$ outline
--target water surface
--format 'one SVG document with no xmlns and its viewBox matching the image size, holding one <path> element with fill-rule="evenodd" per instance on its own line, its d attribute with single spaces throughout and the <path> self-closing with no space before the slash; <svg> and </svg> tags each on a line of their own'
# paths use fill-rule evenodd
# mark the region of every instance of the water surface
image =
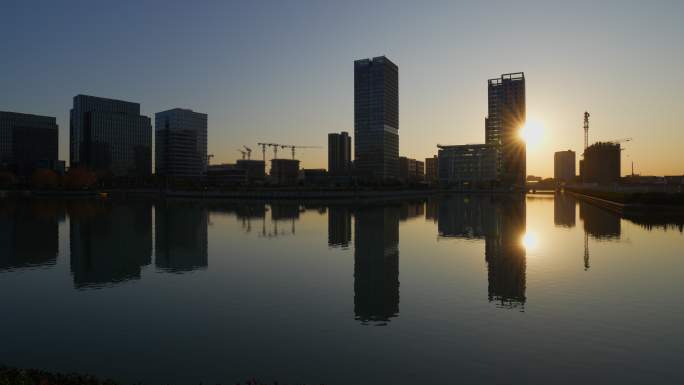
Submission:
<svg viewBox="0 0 684 385">
<path fill-rule="evenodd" d="M 419 200 L 369 203 L 339 202 L 252 202 L 172 200 L 0 200 L 0 364 L 56 371 L 88 373 L 128 383 L 143 381 L 150 384 L 234 383 L 255 376 L 265 381 L 347 384 L 484 383 L 605 384 L 684 383 L 680 366 L 684 359 L 684 252 L 682 221 L 630 220 L 567 196 L 457 195 Z"/>
</svg>

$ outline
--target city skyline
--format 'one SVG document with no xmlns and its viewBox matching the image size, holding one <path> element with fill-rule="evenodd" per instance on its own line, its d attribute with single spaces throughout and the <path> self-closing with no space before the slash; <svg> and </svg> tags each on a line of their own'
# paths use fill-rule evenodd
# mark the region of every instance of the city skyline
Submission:
<svg viewBox="0 0 684 385">
<path fill-rule="evenodd" d="M 579 4 L 553 5 L 527 3 L 506 11 L 510 17 L 498 23 L 489 20 L 488 8 L 480 5 L 466 9 L 457 4 L 434 4 L 430 7 L 402 4 L 391 8 L 375 2 L 364 15 L 353 14 L 353 7 L 323 2 L 307 8 L 306 3 L 248 5 L 244 4 L 155 7 L 130 3 L 104 6 L 92 11 L 99 17 L 130 15 L 130 29 L 111 22 L 92 25 L 85 21 L 73 22 L 79 11 L 74 3 L 46 4 L 36 8 L 17 3 L 8 5 L 9 22 L 0 27 L 7 34 L 29 20 L 39 27 L 5 43 L 14 55 L 3 63 L 3 88 L 14 91 L 0 96 L 0 110 L 57 117 L 61 159 L 68 160 L 68 110 L 72 96 L 82 94 L 140 102 L 143 117 L 178 106 L 209 114 L 209 153 L 214 154 L 213 163 L 235 162 L 237 148 L 260 141 L 291 142 L 325 147 L 327 133 L 353 130 L 353 59 L 386 55 L 401 68 L 400 85 L 401 132 L 400 155 L 422 160 L 437 153 L 436 144 L 483 143 L 482 120 L 487 113 L 486 80 L 501 73 L 524 71 L 527 79 L 527 119 L 543 124 L 543 138 L 534 146 L 528 146 L 527 173 L 549 177 L 553 175 L 552 155 L 557 151 L 570 149 L 582 153 L 582 114 L 587 109 L 592 115 L 590 142 L 633 137 L 623 153 L 622 176 L 630 173 L 633 160 L 636 174 L 681 175 L 684 171 L 676 156 L 684 135 L 681 130 L 683 96 L 678 86 L 684 75 L 679 72 L 684 56 L 680 50 L 671 50 L 684 30 L 675 16 L 682 14 L 682 4 L 665 1 L 654 7 L 624 2 L 592 6 L 590 14 Z M 154 12 L 167 16 L 188 13 L 188 24 L 175 31 L 147 17 Z M 298 154 L 305 168 L 326 167 L 327 151 L 311 149 Z M 173 43 L 192 48 L 189 54 L 164 66 L 152 63 L 179 50 Z M 515 27 L 522 44 L 508 49 L 506 28 Z M 260 21 L 270 25 L 250 35 L 251 28 L 235 18 Z M 383 11 L 396 18 L 396 27 L 387 22 L 371 23 Z M 81 22 L 91 30 L 89 36 L 72 35 Z M 39 51 L 51 58 L 50 62 L 31 60 Z M 132 53 L 120 59 L 122 44 Z M 304 18 L 313 22 L 303 25 L 299 21 Z M 581 29 L 573 20 L 583 20 Z M 430 25 L 420 30 L 411 26 Z M 489 52 L 490 45 L 501 51 Z M 507 58 L 494 60 L 504 53 Z"/>
</svg>

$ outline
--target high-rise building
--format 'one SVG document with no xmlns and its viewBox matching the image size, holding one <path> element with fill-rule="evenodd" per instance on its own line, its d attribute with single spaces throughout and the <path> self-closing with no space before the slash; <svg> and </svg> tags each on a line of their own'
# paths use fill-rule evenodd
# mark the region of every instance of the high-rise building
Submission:
<svg viewBox="0 0 684 385">
<path fill-rule="evenodd" d="M 43 116 L 11 112 L 0 112 L 0 164 L 22 176 L 30 176 L 36 168 L 43 167 L 54 169 L 58 162 L 58 126 L 54 117 Z"/>
<path fill-rule="evenodd" d="M 351 139 L 346 131 L 339 133 L 332 133 L 328 134 L 328 167 L 329 175 L 336 176 L 349 175 L 351 168 Z"/>
<path fill-rule="evenodd" d="M 437 154 L 431 158 L 425 158 L 425 177 L 426 181 L 431 182 L 435 182 L 439 179 L 438 168 L 438 159 Z"/>
<path fill-rule="evenodd" d="M 115 176 L 145 176 L 150 175 L 152 167 L 152 131 L 150 117 L 140 116 L 140 105 L 136 103 L 77 94 L 73 100 L 73 106 L 70 117 L 70 167 L 84 166 L 99 171 L 109 171 Z"/>
<path fill-rule="evenodd" d="M 607 142 L 598 142 L 586 148 L 584 154 L 584 159 L 581 163 L 581 174 L 583 182 L 608 184 L 619 181 L 621 173 L 621 148 L 619 143 Z"/>
<path fill-rule="evenodd" d="M 498 145 L 498 154 L 497 165 L 500 181 L 506 185 L 515 186 L 524 186 L 526 175 L 526 145 L 519 132 L 525 124 L 526 116 L 525 79 L 524 73 L 501 74 L 501 78 L 488 79 L 488 116 L 485 120 L 485 130 L 486 144 Z"/>
<path fill-rule="evenodd" d="M 555 152 L 554 157 L 554 179 L 558 182 L 569 182 L 575 179 L 576 173 L 576 160 L 575 151 L 568 150 L 564 151 Z"/>
<path fill-rule="evenodd" d="M 194 112 L 194 110 L 176 108 L 155 114 L 155 171 L 157 175 L 169 177 L 194 178 L 206 175 L 207 169 L 207 114 Z"/>
<path fill-rule="evenodd" d="M 381 180 L 397 179 L 399 175 L 399 137 L 398 133 L 399 125 L 399 94 L 398 67 L 386 57 L 382 56 L 371 59 L 356 60 L 354 64 L 354 118 L 355 122 L 354 133 L 354 162 L 355 172 L 364 179 Z"/>
</svg>

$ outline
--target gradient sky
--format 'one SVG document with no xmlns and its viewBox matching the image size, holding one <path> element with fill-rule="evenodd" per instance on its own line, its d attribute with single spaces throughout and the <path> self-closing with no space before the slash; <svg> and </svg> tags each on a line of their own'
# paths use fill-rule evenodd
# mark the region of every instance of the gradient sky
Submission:
<svg viewBox="0 0 684 385">
<path fill-rule="evenodd" d="M 484 143 L 484 119 L 487 108 L 486 80 L 508 72 L 524 71 L 527 79 L 527 117 L 544 123 L 542 142 L 528 149 L 528 174 L 553 176 L 553 151 L 569 149 L 581 152 L 583 143 L 582 116 L 585 109 L 591 112 L 590 141 L 633 137 L 623 153 L 623 173 L 629 172 L 631 160 L 640 174 L 684 174 L 682 148 L 684 144 L 684 1 L 541 1 L 537 2 L 377 1 L 53 1 L 2 1 L 0 30 L 0 110 L 56 116 L 60 127 L 60 158 L 68 159 L 69 110 L 73 96 L 80 93 L 139 102 L 145 116 L 177 106 L 209 114 L 209 152 L 215 154 L 213 163 L 232 162 L 241 155 L 235 150 L 245 143 L 256 150 L 256 142 L 263 141 L 324 146 L 320 149 L 303 150 L 299 157 L 306 168 L 327 167 L 327 132 L 353 130 L 353 60 L 384 54 L 400 66 L 400 154 L 420 159 L 436 153 L 436 144 Z"/>
</svg>

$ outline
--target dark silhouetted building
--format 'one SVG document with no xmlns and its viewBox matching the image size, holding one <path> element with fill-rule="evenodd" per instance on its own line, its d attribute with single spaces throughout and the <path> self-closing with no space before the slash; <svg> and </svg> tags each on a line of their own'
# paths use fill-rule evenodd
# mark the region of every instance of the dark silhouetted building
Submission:
<svg viewBox="0 0 684 385">
<path fill-rule="evenodd" d="M 576 176 L 576 156 L 574 151 L 569 150 L 563 151 L 555 152 L 554 157 L 554 178 L 556 182 L 570 182 L 574 180 Z"/>
<path fill-rule="evenodd" d="M 70 167 L 85 166 L 98 171 L 110 172 L 115 176 L 150 176 L 152 169 L 152 131 L 150 118 L 140 115 L 140 105 L 136 103 L 83 95 L 76 95 L 73 100 L 73 106 L 70 117 Z"/>
<path fill-rule="evenodd" d="M 238 166 L 235 164 L 219 164 L 215 165 L 209 165 L 207 171 L 207 182 L 213 186 L 223 186 L 244 184 L 248 181 L 247 174 L 247 170 Z"/>
<path fill-rule="evenodd" d="M 428 182 L 434 182 L 438 181 L 439 177 L 438 168 L 438 159 L 437 154 L 431 158 L 425 158 L 425 180 Z"/>
<path fill-rule="evenodd" d="M 208 209 L 201 204 L 189 203 L 180 203 L 176 204 L 162 203 L 155 206 L 155 264 L 158 269 L 174 273 L 180 273 L 207 268 L 208 264 Z"/>
<path fill-rule="evenodd" d="M 155 169 L 157 175 L 166 177 L 187 178 L 199 178 L 205 175 L 207 170 L 207 114 L 194 112 L 188 109 L 175 108 L 155 114 Z"/>
<path fill-rule="evenodd" d="M 483 183 L 496 181 L 498 177 L 497 166 L 498 153 L 497 146 L 489 144 L 472 144 L 470 145 L 461 145 L 439 146 L 438 157 L 438 175 L 441 182 L 450 184 L 457 183 Z"/>
<path fill-rule="evenodd" d="M 328 245 L 332 247 L 340 247 L 345 248 L 349 246 L 352 237 L 351 214 L 350 209 L 346 207 L 330 206 L 328 210 Z"/>
<path fill-rule="evenodd" d="M 397 179 L 399 175 L 399 137 L 398 133 L 399 125 L 399 92 L 398 67 L 386 57 L 382 56 L 371 59 L 356 60 L 354 64 L 354 119 L 355 123 L 354 132 L 354 165 L 355 171 L 360 177 L 371 180 L 381 180 Z"/>
<path fill-rule="evenodd" d="M 263 160 L 241 159 L 236 161 L 236 167 L 246 171 L 246 177 L 249 182 L 263 181 L 265 178 L 265 163 Z"/>
<path fill-rule="evenodd" d="M 390 319 L 397 316 L 399 312 L 399 208 L 388 206 L 361 207 L 355 211 L 354 249 L 354 304 L 355 318 L 365 324 L 370 323 L 380 325 L 387 323 Z"/>
<path fill-rule="evenodd" d="M 350 174 L 351 170 L 351 139 L 346 131 L 339 133 L 332 133 L 328 134 L 328 171 L 331 176 L 345 176 Z"/>
<path fill-rule="evenodd" d="M 409 158 L 405 157 L 399 157 L 399 179 L 405 182 L 421 182 L 425 180 L 424 162 Z"/>
<path fill-rule="evenodd" d="M 501 74 L 501 78 L 488 79 L 488 116 L 485 120 L 485 132 L 486 144 L 496 145 L 498 149 L 498 162 L 497 166 L 500 180 L 506 185 L 516 186 L 524 186 L 526 175 L 526 145 L 520 134 L 526 120 L 526 98 L 524 73 Z"/>
<path fill-rule="evenodd" d="M 30 176 L 38 168 L 47 168 L 58 171 L 58 126 L 56 122 L 56 118 L 36 115 L 0 111 L 0 166 L 8 169 L 20 176 Z"/>
<path fill-rule="evenodd" d="M 299 175 L 299 160 L 291 159 L 271 159 L 271 171 L 270 175 L 273 182 L 280 184 L 293 184 L 297 182 Z"/>
<path fill-rule="evenodd" d="M 620 180 L 621 170 L 621 148 L 619 143 L 605 142 L 598 142 L 588 147 L 584 152 L 584 157 L 581 168 L 581 175 L 583 182 L 605 184 L 617 182 Z"/>
<path fill-rule="evenodd" d="M 80 201 L 71 204 L 68 208 L 70 220 L 70 263 L 71 271 L 76 288 L 95 288 L 112 285 L 130 280 L 140 279 L 142 267 L 151 264 L 152 244 L 152 205 L 146 202 L 136 202 L 121 204 L 113 204 L 108 202 Z"/>
<path fill-rule="evenodd" d="M 575 226 L 576 222 L 576 199 L 570 195 L 561 193 L 556 193 L 554 197 L 554 225 L 558 227 L 564 227 L 571 228 Z"/>
</svg>

